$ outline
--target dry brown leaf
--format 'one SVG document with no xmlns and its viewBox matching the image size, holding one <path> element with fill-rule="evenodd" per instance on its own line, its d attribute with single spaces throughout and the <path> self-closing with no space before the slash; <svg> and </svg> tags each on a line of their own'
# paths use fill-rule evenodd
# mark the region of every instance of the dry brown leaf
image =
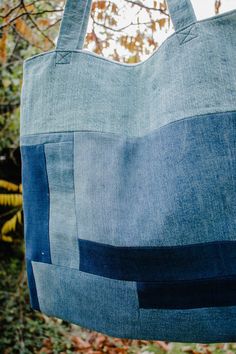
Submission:
<svg viewBox="0 0 236 354">
<path fill-rule="evenodd" d="M 38 26 L 42 29 L 43 29 L 47 28 L 50 24 L 51 23 L 49 19 L 47 18 L 39 18 L 37 21 Z"/>
<path fill-rule="evenodd" d="M 43 42 L 42 39 L 42 38 L 34 33 L 30 26 L 21 18 L 20 18 L 15 21 L 15 27 L 19 34 L 23 37 L 30 43 L 37 46 L 38 45 L 40 45 L 40 43 L 43 43 L 44 49 L 45 51 L 51 48 L 51 44 L 49 40 L 47 38 L 43 38 Z"/>
<path fill-rule="evenodd" d="M 152 23 L 150 27 L 153 33 L 154 32 L 156 31 L 156 22 L 154 21 L 152 21 Z"/>
<path fill-rule="evenodd" d="M 161 29 L 165 26 L 166 22 L 166 20 L 167 19 L 163 18 L 157 21 L 159 25 L 160 29 Z"/>
<path fill-rule="evenodd" d="M 103 10 L 106 8 L 106 1 L 102 0 L 101 1 L 97 1 L 97 8 Z"/>
<path fill-rule="evenodd" d="M 73 336 L 72 335 L 71 340 L 76 349 L 81 349 L 85 350 L 91 348 L 91 344 L 88 342 L 84 340 L 79 337 L 75 336 Z"/>
<path fill-rule="evenodd" d="M 216 0 L 215 3 L 215 14 L 219 14 L 219 12 L 221 5 L 221 1 L 220 0 Z"/>
<path fill-rule="evenodd" d="M 39 354 L 51 354 L 52 353 L 51 349 L 45 348 L 47 347 L 42 347 L 38 353 Z"/>
<path fill-rule="evenodd" d="M 118 13 L 118 8 L 116 4 L 114 3 L 112 3 L 112 12 L 116 14 Z"/>
<path fill-rule="evenodd" d="M 162 11 L 166 11 L 167 9 L 167 5 L 165 0 L 163 3 L 160 3 L 160 8 Z"/>
<path fill-rule="evenodd" d="M 7 59 L 7 31 L 5 30 L 4 29 L 0 38 L 0 61 L 2 64 L 6 63 Z"/>
<path fill-rule="evenodd" d="M 167 342 L 163 341 L 155 341 L 155 343 L 157 343 L 159 347 L 160 347 L 165 351 L 169 351 L 169 344 Z"/>
</svg>

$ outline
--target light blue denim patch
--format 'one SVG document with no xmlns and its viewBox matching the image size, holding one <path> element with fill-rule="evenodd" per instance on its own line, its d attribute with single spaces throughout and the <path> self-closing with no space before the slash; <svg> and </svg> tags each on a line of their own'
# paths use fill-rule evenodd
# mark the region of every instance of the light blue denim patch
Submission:
<svg viewBox="0 0 236 354">
<path fill-rule="evenodd" d="M 22 138 L 21 144 L 45 143 L 46 156 L 52 196 L 56 195 L 56 187 L 60 193 L 75 188 L 75 197 L 77 220 L 77 233 L 80 238 L 118 245 L 132 246 L 139 245 L 172 245 L 228 239 L 233 241 L 235 237 L 235 162 L 235 113 L 225 113 L 185 119 L 166 126 L 152 133 L 139 138 L 130 138 L 114 134 L 91 132 L 74 132 L 74 152 L 72 152 L 72 134 L 63 133 L 63 142 L 58 142 L 57 134 L 49 134 Z M 63 198 L 60 205 L 56 203 L 63 211 Z M 69 225 L 76 224 L 71 219 Z M 71 159 L 74 153 L 73 164 Z"/>
<path fill-rule="evenodd" d="M 138 269 L 128 280 L 122 277 L 117 279 L 106 272 L 99 274 L 83 265 L 84 261 L 94 263 L 96 255 L 82 253 L 78 241 L 94 241 L 101 245 L 121 246 L 129 251 L 133 247 L 151 247 L 155 254 L 155 247 L 182 247 L 191 246 L 193 254 L 197 245 L 203 247 L 208 242 L 235 242 L 235 214 L 236 202 L 235 174 L 236 168 L 235 150 L 236 112 L 198 116 L 172 123 L 142 137 L 132 138 L 114 134 L 86 131 L 70 133 L 41 134 L 22 138 L 23 165 L 31 155 L 31 151 L 44 151 L 45 157 L 44 171 L 47 175 L 50 195 L 49 233 L 52 266 L 32 258 L 33 269 L 40 309 L 49 314 L 116 336 L 135 338 L 167 338 L 173 341 L 181 341 L 185 332 L 184 341 L 213 341 L 233 340 L 233 335 L 228 324 L 228 317 L 233 314 L 230 326 L 234 326 L 234 312 L 236 307 L 232 306 L 231 285 L 225 286 L 220 300 L 212 299 L 211 306 L 205 306 L 211 295 L 212 282 L 206 287 L 199 291 L 198 303 L 191 302 L 197 296 L 190 296 L 199 279 L 208 277 L 217 284 L 235 274 L 234 262 L 224 262 L 225 253 L 223 247 L 217 248 L 219 262 L 209 262 L 209 251 L 201 254 L 206 266 L 201 268 L 193 264 L 187 273 L 172 251 L 173 269 L 169 266 L 169 275 L 179 269 L 179 273 L 169 279 L 171 287 L 176 279 L 183 279 L 178 291 L 180 295 L 190 278 L 193 282 L 188 297 L 182 298 L 176 292 L 171 301 L 161 308 L 157 290 L 155 304 L 151 297 L 156 290 L 148 286 L 147 277 L 138 279 Z M 119 265 L 125 252 L 110 259 L 109 271 L 112 272 L 113 262 Z M 95 305 L 99 309 L 104 306 L 103 300 L 108 305 L 103 320 L 95 310 Z M 215 322 L 221 308 L 221 321 L 213 328 L 206 323 L 212 318 Z M 191 317 L 198 328 L 186 331 Z M 120 302 L 114 304 L 112 289 L 119 284 L 118 289 L 114 290 Z M 28 237 L 26 242 L 31 242 L 31 247 L 39 247 L 37 242 Z M 29 177 L 24 182 L 25 190 L 35 177 Z M 179 324 L 174 330 L 170 323 L 177 318 Z M 95 287 L 89 297 L 84 295 L 90 290 L 86 287 Z M 130 300 L 121 300 L 128 290 Z M 26 227 L 31 222 L 26 211 Z M 164 285 L 166 279 L 160 279 L 158 286 Z M 24 207 L 35 209 L 32 202 Z M 181 302 L 182 309 L 172 308 Z M 143 266 L 148 270 L 149 264 L 148 260 Z M 46 219 L 41 221 L 41 227 L 47 223 Z M 201 290 L 207 297 L 201 299 Z M 140 263 L 143 262 L 143 257 L 140 252 Z M 224 326 L 220 335 L 219 326 Z M 76 305 L 81 311 L 75 312 Z M 103 297 L 96 296 L 103 292 Z M 158 319 L 165 320 L 165 325 Z M 95 314 L 92 319 L 90 312 Z"/>
<path fill-rule="evenodd" d="M 160 340 L 183 342 L 196 342 L 200 343 L 219 342 L 235 342 L 236 306 L 199 308 L 183 310 L 149 309 L 139 309 L 136 291 L 135 282 L 113 280 L 80 271 L 76 269 L 69 268 L 37 262 L 32 262 L 37 286 L 41 311 L 50 316 L 55 316 L 87 328 L 101 332 L 111 336 L 131 339 Z"/>
<path fill-rule="evenodd" d="M 79 252 L 77 238 L 78 240 L 77 231 L 75 209 L 74 178 L 74 148 L 73 141 L 68 142 L 52 143 L 45 143 L 45 153 L 50 192 L 50 207 L 49 228 L 52 263 L 64 266 L 75 267 L 79 264 Z"/>
<path fill-rule="evenodd" d="M 41 311 L 49 315 L 59 317 L 77 324 L 102 332 L 106 332 L 112 335 L 119 335 L 122 337 L 132 337 L 132 334 L 136 332 L 136 336 L 139 336 L 138 328 L 139 324 L 138 319 L 138 302 L 135 282 L 125 282 L 97 276 L 89 273 L 82 272 L 77 269 L 37 262 L 32 262 L 35 277 L 37 285 L 37 289 Z"/>
<path fill-rule="evenodd" d="M 236 148 L 235 142 L 236 126 L 236 113 L 222 113 L 186 119 L 167 125 L 156 131 L 142 137 L 134 138 L 125 137 L 120 135 L 91 132 L 75 132 L 74 144 L 75 154 L 74 166 L 75 176 L 75 191 L 78 234 L 80 238 L 120 246 L 153 245 L 177 245 L 228 239 L 234 241 L 236 226 Z"/>
<path fill-rule="evenodd" d="M 116 337 L 186 342 L 236 342 L 235 264 L 233 247 L 236 240 L 236 76 L 236 10 L 198 22 L 189 0 L 168 0 L 168 5 L 175 31 L 146 61 L 135 64 L 119 63 L 82 49 L 92 4 L 91 0 L 67 0 L 56 49 L 25 60 L 21 104 L 21 121 L 20 140 L 22 157 L 24 213 L 27 271 L 32 307 L 43 312 Z M 162 260 L 157 255 L 163 247 Z M 144 257 L 147 246 L 150 258 Z"/>
<path fill-rule="evenodd" d="M 219 112 L 234 111 L 236 99 L 236 82 L 235 78 L 236 66 L 235 54 L 236 42 L 236 10 L 213 18 L 200 21 L 194 25 L 198 33 L 197 37 L 189 36 L 191 40 L 180 44 L 178 35 L 182 37 L 179 32 L 169 37 L 153 55 L 145 61 L 137 64 L 124 64 L 106 59 L 86 50 L 76 49 L 70 50 L 71 60 L 69 64 L 57 65 L 57 52 L 53 51 L 33 58 L 24 63 L 24 80 L 22 96 L 21 115 L 21 136 L 32 134 L 80 130 L 94 130 L 117 133 L 133 136 L 141 136 L 168 123 L 191 116 Z"/>
</svg>

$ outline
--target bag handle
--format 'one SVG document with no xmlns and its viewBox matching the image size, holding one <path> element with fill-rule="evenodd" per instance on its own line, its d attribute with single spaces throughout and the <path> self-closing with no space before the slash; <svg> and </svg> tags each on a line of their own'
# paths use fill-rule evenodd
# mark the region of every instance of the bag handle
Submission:
<svg viewBox="0 0 236 354">
<path fill-rule="evenodd" d="M 65 5 L 64 14 L 61 22 L 58 39 L 56 47 L 57 50 L 66 51 L 72 51 L 78 49 L 82 49 L 84 42 L 86 34 L 89 17 L 91 8 L 92 0 L 67 0 Z"/>
<path fill-rule="evenodd" d="M 169 12 L 176 32 L 178 32 L 197 21 L 195 13 L 192 4 L 190 0 L 167 0 Z"/>
<path fill-rule="evenodd" d="M 91 9 L 92 0 L 67 0 L 66 3 L 64 13 L 60 27 L 59 35 L 57 43 L 56 50 L 63 51 L 71 51 L 81 49 L 83 48 L 85 38 Z M 196 22 L 196 17 L 190 0 L 167 0 L 170 15 L 176 32 Z"/>
</svg>

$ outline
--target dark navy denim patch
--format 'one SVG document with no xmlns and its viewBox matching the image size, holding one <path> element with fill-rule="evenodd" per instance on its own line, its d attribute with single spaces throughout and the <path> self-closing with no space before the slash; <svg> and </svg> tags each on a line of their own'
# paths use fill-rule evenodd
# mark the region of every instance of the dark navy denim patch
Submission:
<svg viewBox="0 0 236 354">
<path fill-rule="evenodd" d="M 24 198 L 23 202 L 24 218 L 24 234 L 26 250 L 26 259 L 27 273 L 30 292 L 30 299 L 32 307 L 36 309 L 39 309 L 37 294 L 31 260 L 51 263 L 49 235 L 49 192 L 47 174 L 45 160 L 44 149 L 44 145 L 37 145 L 33 146 L 21 146 L 22 168 L 22 174 L 23 194 Z"/>
<path fill-rule="evenodd" d="M 25 260 L 27 275 L 28 286 L 30 291 L 30 303 L 32 308 L 36 310 L 40 311 L 38 296 L 37 292 L 35 279 L 32 265 L 31 260 L 27 259 L 25 259 Z"/>
<path fill-rule="evenodd" d="M 40 261 L 48 263 L 51 263 L 49 233 L 49 191 L 46 167 L 44 149 L 44 145 L 36 145 L 34 146 L 21 146 L 22 166 L 22 178 L 24 202 L 23 203 L 25 225 L 26 258 L 36 261 Z"/>
<path fill-rule="evenodd" d="M 109 278 L 130 281 L 137 281 L 137 291 L 140 308 L 166 308 L 179 309 L 216 306 L 225 306 L 236 305 L 236 241 L 223 241 L 202 243 L 178 246 L 164 246 L 156 247 L 152 246 L 142 247 L 121 247 L 79 239 L 80 257 L 80 270 L 86 272 Z"/>
<path fill-rule="evenodd" d="M 164 309 L 185 309 L 209 307 L 230 306 L 236 305 L 236 276 L 232 277 L 223 277 L 185 281 L 173 282 L 137 282 L 137 289 L 140 308 L 151 309 L 155 308 Z"/>
<path fill-rule="evenodd" d="M 80 270 L 102 276 L 115 279 L 135 281 L 157 281 L 162 282 L 180 280 L 191 280 L 215 277 L 222 277 L 232 275 L 236 275 L 236 241 L 219 241 L 175 246 L 119 247 L 87 240 L 79 239 L 80 257 Z"/>
</svg>

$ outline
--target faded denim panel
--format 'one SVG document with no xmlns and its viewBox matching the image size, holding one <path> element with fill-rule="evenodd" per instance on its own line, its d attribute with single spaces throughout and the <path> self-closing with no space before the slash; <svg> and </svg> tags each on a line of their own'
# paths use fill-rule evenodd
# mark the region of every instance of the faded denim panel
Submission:
<svg viewBox="0 0 236 354">
<path fill-rule="evenodd" d="M 77 324 L 115 337 L 139 339 L 177 341 L 205 343 L 212 342 L 236 342 L 235 328 L 236 322 L 236 306 L 218 307 L 209 307 L 183 310 L 149 309 L 137 309 L 138 305 L 134 282 L 129 282 L 114 280 L 81 272 L 76 269 L 71 269 L 32 261 L 39 297 L 40 306 L 43 312 L 50 316 L 55 316 Z"/>
<path fill-rule="evenodd" d="M 179 246 L 149 246 L 126 247 L 118 246 L 79 239 L 80 257 L 80 270 L 86 272 L 114 279 L 137 281 L 150 282 L 158 281 L 158 283 L 169 282 L 170 286 L 175 281 L 189 282 L 189 280 L 198 280 L 223 279 L 227 277 L 236 275 L 236 241 L 220 241 L 199 243 Z M 173 293 L 169 292 L 174 302 Z"/>
<path fill-rule="evenodd" d="M 21 136 L 20 139 L 20 143 L 23 147 L 24 144 L 26 146 L 31 145 L 35 145 L 49 143 L 56 143 L 69 142 L 73 142 L 74 137 L 74 133 L 72 132 L 66 132 L 62 133 L 53 133 L 39 134 L 35 134 L 27 136 Z"/>
<path fill-rule="evenodd" d="M 47 170 L 49 182 L 50 196 L 50 217 L 49 222 L 50 240 L 52 263 L 64 266 L 73 267 L 78 267 L 79 263 L 79 251 L 77 237 L 77 232 L 75 210 L 74 179 L 73 152 L 73 142 L 62 142 L 58 143 L 49 143 L 45 144 L 45 150 Z"/>
<path fill-rule="evenodd" d="M 27 270 L 32 307 L 45 313 L 115 337 L 151 340 L 198 342 L 232 342 L 236 340 L 235 329 L 236 324 L 235 286 L 229 277 L 235 275 L 234 250 L 236 223 L 236 142 L 235 138 L 236 118 L 236 69 L 235 52 L 236 10 L 197 22 L 189 0 L 168 0 L 168 5 L 176 31 L 145 61 L 134 65 L 117 62 L 82 49 L 92 0 L 68 0 L 61 27 L 56 50 L 35 56 L 25 61 L 21 105 L 21 129 L 20 133 L 23 161 L 23 191 L 25 212 Z"/>
<path fill-rule="evenodd" d="M 62 50 L 80 49 L 83 48 L 83 44 L 86 34 L 92 0 L 67 0 L 66 3 L 64 12 L 60 27 L 60 31 L 57 43 L 57 49 Z"/>
<path fill-rule="evenodd" d="M 70 64 L 56 65 L 56 52 L 54 51 L 40 55 L 25 61 L 22 95 L 21 116 L 21 136 L 38 133 L 57 132 L 80 130 L 94 130 L 128 135 L 132 137 L 144 135 L 168 123 L 196 115 L 236 110 L 236 62 L 235 58 L 236 50 L 236 10 L 198 22 L 194 26 L 198 34 L 196 38 L 181 44 L 177 32 L 171 36 L 146 61 L 136 64 L 124 64 L 109 60 L 85 50 L 79 50 L 71 52 Z"/>
<path fill-rule="evenodd" d="M 146 338 L 150 340 L 161 340 L 173 342 L 198 343 L 211 343 L 236 342 L 236 336 L 235 332 L 236 322 L 236 306 L 230 306 L 226 307 L 215 307 L 180 310 L 152 309 L 140 309 L 140 332 L 143 338 Z"/>
<path fill-rule="evenodd" d="M 166 246 L 225 240 L 235 240 L 236 218 L 236 113 L 223 113 L 183 120 L 167 125 L 152 133 L 140 138 L 130 138 L 119 135 L 93 132 L 75 132 L 74 161 L 76 207 L 78 234 L 79 238 L 119 246 Z"/>
<path fill-rule="evenodd" d="M 43 124 L 45 124 L 45 118 L 42 123 L 42 117 L 47 117 L 46 120 L 48 125 L 53 125 L 53 118 L 51 114 L 52 107 L 51 106 L 53 94 L 53 83 L 54 77 L 53 73 L 54 69 L 54 57 L 50 56 L 47 59 L 47 66 L 42 62 L 35 63 L 34 72 L 24 64 L 23 67 L 23 77 L 25 76 L 25 79 L 23 78 L 23 83 L 21 92 L 20 119 L 20 135 L 22 135 L 22 128 L 26 125 L 31 127 L 29 133 L 38 133 L 43 130 Z M 38 83 L 35 85 L 36 81 Z"/>
<path fill-rule="evenodd" d="M 175 31 L 178 31 L 188 26 L 197 21 L 192 5 L 191 1 L 189 0 L 181 0 L 183 1 L 175 0 L 168 0 L 167 2 L 170 15 L 172 21 L 174 25 Z"/>
<path fill-rule="evenodd" d="M 138 321 L 138 306 L 135 282 L 125 282 L 117 280 L 112 280 L 82 272 L 76 269 L 36 262 L 32 262 L 36 281 L 39 300 L 41 310 L 48 315 L 55 316 L 94 330 L 107 333 L 116 336 L 117 334 L 124 338 L 132 336 L 133 333 L 137 331 Z"/>
</svg>

